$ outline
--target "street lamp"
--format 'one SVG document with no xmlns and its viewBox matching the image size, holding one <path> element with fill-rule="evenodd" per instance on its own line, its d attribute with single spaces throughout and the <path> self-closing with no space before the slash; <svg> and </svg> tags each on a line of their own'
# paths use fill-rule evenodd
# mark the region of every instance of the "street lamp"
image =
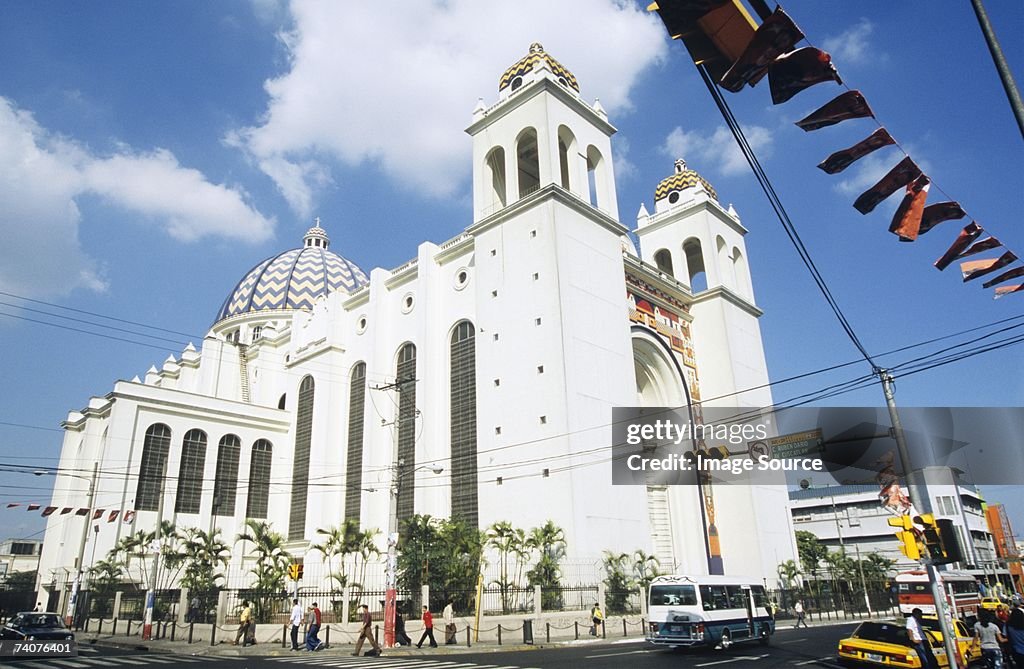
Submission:
<svg viewBox="0 0 1024 669">
<path fill-rule="evenodd" d="M 385 622 L 385 648 L 392 648 L 395 644 L 395 621 L 397 594 L 397 545 L 399 536 L 398 529 L 398 503 L 401 486 L 404 477 L 417 471 L 429 467 L 434 475 L 439 475 L 445 470 L 437 465 L 423 465 L 407 470 L 403 470 L 404 462 L 401 458 L 396 460 L 392 470 L 391 495 L 389 510 L 389 519 L 388 546 L 386 568 Z"/>
<path fill-rule="evenodd" d="M 83 566 L 85 548 L 88 536 L 88 530 L 92 521 L 94 498 L 98 473 L 98 463 L 94 463 L 93 471 L 91 478 L 76 474 L 69 473 L 65 471 L 37 470 L 33 472 L 35 476 L 52 475 L 62 475 L 89 481 L 88 500 L 88 513 L 84 519 L 79 548 L 76 567 L 76 574 L 73 584 L 65 622 L 70 627 L 74 620 L 77 601 L 83 574 Z"/>
</svg>

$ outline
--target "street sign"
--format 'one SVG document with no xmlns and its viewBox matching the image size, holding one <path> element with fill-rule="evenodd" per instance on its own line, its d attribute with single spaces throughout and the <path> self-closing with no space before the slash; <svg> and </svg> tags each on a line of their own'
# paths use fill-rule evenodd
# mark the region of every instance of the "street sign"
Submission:
<svg viewBox="0 0 1024 669">
<path fill-rule="evenodd" d="M 748 442 L 748 447 L 752 456 L 756 457 L 765 454 L 766 447 L 773 459 L 787 459 L 800 458 L 822 452 L 822 433 L 820 429 L 806 431 L 773 437 L 766 440 Z"/>
</svg>

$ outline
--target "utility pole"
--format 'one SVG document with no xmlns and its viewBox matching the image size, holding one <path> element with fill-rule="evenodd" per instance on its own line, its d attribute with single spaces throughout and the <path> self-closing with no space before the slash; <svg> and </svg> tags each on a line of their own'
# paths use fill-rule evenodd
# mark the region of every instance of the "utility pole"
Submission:
<svg viewBox="0 0 1024 669">
<path fill-rule="evenodd" d="M 155 549 L 152 565 L 149 587 L 147 591 L 142 640 L 150 640 L 152 636 L 152 626 L 155 603 L 156 583 L 158 576 L 162 535 L 162 522 L 164 506 L 164 485 L 166 477 L 167 460 L 165 456 L 159 481 L 158 502 L 155 536 L 153 544 Z"/>
<path fill-rule="evenodd" d="M 87 516 L 85 517 L 81 536 L 76 568 L 76 576 L 73 584 L 66 622 L 69 627 L 74 623 L 77 604 L 82 586 L 84 553 L 88 536 L 88 531 L 92 523 L 94 499 L 98 473 L 98 461 L 94 466 L 88 492 L 88 504 L 89 508 Z"/>
<path fill-rule="evenodd" d="M 972 5 L 996 68 L 999 75 L 1021 133 L 1024 137 L 1024 105 L 1014 79 L 993 28 L 981 0 L 972 0 Z"/>
<path fill-rule="evenodd" d="M 893 378 L 888 370 L 878 368 L 877 372 L 881 380 L 892 425 L 892 434 L 897 446 L 897 451 L 907 483 L 909 496 L 914 507 L 920 513 L 925 513 L 930 507 L 926 505 L 927 499 L 922 493 L 916 482 L 916 477 L 910 467 L 911 463 L 908 449 L 894 397 Z M 936 567 L 930 559 L 924 559 L 930 587 L 935 603 L 938 622 L 943 635 L 943 641 L 950 668 L 961 663 L 954 639 L 945 596 L 940 585 Z"/>
</svg>

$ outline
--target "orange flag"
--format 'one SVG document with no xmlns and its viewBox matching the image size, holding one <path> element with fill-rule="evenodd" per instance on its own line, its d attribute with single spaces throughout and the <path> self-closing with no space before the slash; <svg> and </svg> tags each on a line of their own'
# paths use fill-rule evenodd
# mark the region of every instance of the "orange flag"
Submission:
<svg viewBox="0 0 1024 669">
<path fill-rule="evenodd" d="M 934 266 L 941 271 L 945 269 L 952 261 L 956 260 L 965 249 L 983 232 L 983 228 L 975 222 L 972 222 L 963 228 L 958 237 L 949 248 L 944 255 L 934 262 Z"/>
<path fill-rule="evenodd" d="M 1019 284 L 1015 285 L 995 288 L 995 292 L 994 299 L 1000 298 L 1008 294 L 1013 293 L 1024 291 L 1024 284 Z"/>
<path fill-rule="evenodd" d="M 983 284 L 983 288 L 989 288 L 1011 279 L 1024 276 L 1024 265 L 1004 272 Z"/>
<path fill-rule="evenodd" d="M 961 263 L 961 269 L 963 277 L 963 281 L 967 282 L 995 271 L 1017 260 L 1017 256 L 1013 252 L 1007 251 L 1003 255 L 996 259 L 989 259 L 973 261 L 969 261 Z"/>
<path fill-rule="evenodd" d="M 863 214 L 869 213 L 881 202 L 887 198 L 900 188 L 915 180 L 921 175 L 921 171 L 908 155 L 877 183 L 858 197 L 853 206 Z"/>
<path fill-rule="evenodd" d="M 889 231 L 899 236 L 901 241 L 914 241 L 918 236 L 928 191 L 930 187 L 930 180 L 925 174 L 907 186 L 905 196 L 894 215 Z"/>
</svg>

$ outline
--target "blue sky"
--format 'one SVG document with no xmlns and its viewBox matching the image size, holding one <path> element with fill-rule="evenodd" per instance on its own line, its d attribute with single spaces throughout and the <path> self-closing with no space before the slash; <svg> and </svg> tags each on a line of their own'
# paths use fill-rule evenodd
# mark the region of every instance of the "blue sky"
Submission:
<svg viewBox="0 0 1024 669">
<path fill-rule="evenodd" d="M 59 421 L 120 379 L 129 379 L 202 337 L 234 283 L 258 260 L 296 246 L 316 215 L 331 236 L 332 248 L 364 268 L 394 267 L 414 256 L 418 242 L 447 240 L 470 223 L 470 138 L 463 133 L 477 100 L 496 101 L 498 76 L 536 41 L 577 75 L 585 99 L 599 98 L 619 131 L 613 143 L 621 221 L 632 228 L 641 202 L 653 209 L 653 189 L 679 156 L 714 184 L 724 205 L 734 204 L 749 232 L 747 247 L 770 373 L 775 380 L 857 358 L 790 245 L 686 55 L 642 5 L 599 2 L 411 3 L 398 13 L 392 5 L 258 1 L 210 3 L 5 3 L 0 38 L 0 291 L 185 333 L 151 332 L 175 343 L 101 330 L 148 343 L 151 348 L 0 316 L 0 453 L 4 462 L 52 466 L 60 450 Z M 1022 141 L 969 3 L 943 3 L 935 12 L 892 2 L 826 3 L 794 0 L 784 6 L 814 45 L 830 50 L 846 85 L 863 91 L 879 120 L 934 180 L 930 202 L 943 200 L 939 188 L 1010 248 L 1024 254 Z M 827 154 L 861 140 L 877 126 L 863 119 L 806 134 L 791 124 L 845 89 L 823 83 L 773 107 L 765 83 L 727 97 L 811 253 L 865 346 L 873 354 L 1024 313 L 1024 293 L 996 301 L 976 283 L 962 285 L 956 264 L 941 273 L 931 267 L 961 226 L 950 221 L 913 244 L 900 244 L 886 230 L 898 197 L 864 217 L 851 207 L 854 198 L 904 155 L 891 147 L 832 177 L 814 168 Z M 905 406 L 1021 406 L 1024 396 L 1022 349 L 1012 347 L 897 380 L 897 399 Z M 1024 71 L 1024 6 L 1013 0 L 991 0 L 986 4 L 1015 75 Z M 0 499 L 47 502 L 46 480 L 0 473 Z M 774 388 L 778 401 L 867 372 L 864 364 Z M 0 510 L 0 537 L 29 535 L 44 527 L 37 515 Z M 1018 532 L 1024 534 L 1024 509 L 1012 489 L 992 489 L 989 498 L 1005 498 Z M 836 405 L 876 405 L 882 393 L 875 386 L 832 399 Z M 0 295 L 0 313 L 54 321 L 9 305 L 41 307 Z M 906 353 L 880 361 L 893 364 L 912 356 Z"/>
</svg>

